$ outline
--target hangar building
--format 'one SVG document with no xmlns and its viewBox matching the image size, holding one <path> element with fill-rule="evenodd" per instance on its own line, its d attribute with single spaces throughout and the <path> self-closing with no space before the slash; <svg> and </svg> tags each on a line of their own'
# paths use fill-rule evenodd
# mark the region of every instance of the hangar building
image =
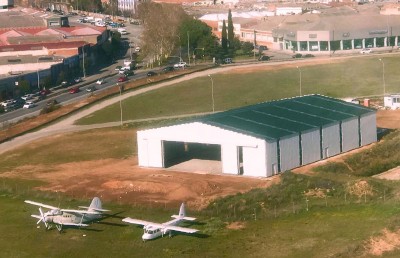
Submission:
<svg viewBox="0 0 400 258">
<path fill-rule="evenodd" d="M 326 158 L 372 143 L 377 140 L 376 125 L 376 113 L 373 109 L 336 99 L 320 95 L 308 95 L 298 97 L 263 103 L 209 115 L 191 122 L 159 128 L 140 131 L 137 133 L 139 166 L 165 168 L 192 159 L 221 161 L 222 173 L 262 177 L 266 177 Z"/>
</svg>

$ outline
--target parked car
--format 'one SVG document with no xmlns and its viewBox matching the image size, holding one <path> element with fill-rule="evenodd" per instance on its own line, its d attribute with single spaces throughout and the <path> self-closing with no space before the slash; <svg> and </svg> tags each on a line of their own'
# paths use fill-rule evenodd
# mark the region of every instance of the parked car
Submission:
<svg viewBox="0 0 400 258">
<path fill-rule="evenodd" d="M 296 54 L 291 57 L 293 58 L 302 58 L 302 54 L 298 53 L 296 53 Z"/>
<path fill-rule="evenodd" d="M 187 67 L 187 66 L 186 62 L 182 62 L 181 60 L 181 62 L 174 64 L 174 66 L 172 67 L 177 68 L 182 68 Z"/>
<path fill-rule="evenodd" d="M 33 98 L 35 96 L 32 94 L 27 94 L 23 96 L 20 98 L 26 101 Z"/>
<path fill-rule="evenodd" d="M 361 52 L 359 53 L 363 54 L 367 54 L 372 53 L 372 49 L 368 48 L 365 48 L 359 51 Z"/>
<path fill-rule="evenodd" d="M 117 30 L 121 35 L 125 35 L 128 34 L 128 33 L 125 28 L 118 28 Z"/>
<path fill-rule="evenodd" d="M 73 87 L 75 88 L 71 88 L 69 91 L 70 94 L 74 94 L 79 92 L 80 91 L 79 87 Z"/>
<path fill-rule="evenodd" d="M 122 66 L 118 65 L 120 66 L 116 66 L 115 70 L 117 71 L 121 70 Z"/>
<path fill-rule="evenodd" d="M 138 45 L 135 49 L 135 52 L 140 52 L 141 50 L 141 49 Z"/>
<path fill-rule="evenodd" d="M 96 84 L 100 85 L 104 83 L 105 83 L 105 79 L 101 78 L 103 79 L 98 79 L 96 82 Z"/>
<path fill-rule="evenodd" d="M 75 83 L 78 83 L 83 81 L 82 78 L 78 77 L 77 77 L 75 78 L 74 79 Z"/>
<path fill-rule="evenodd" d="M 97 90 L 97 88 L 93 85 L 89 87 L 85 90 L 88 92 L 93 92 Z"/>
<path fill-rule="evenodd" d="M 157 73 L 153 71 L 149 71 L 147 74 L 148 78 L 149 77 L 157 75 Z"/>
<path fill-rule="evenodd" d="M 118 82 L 123 82 L 127 81 L 127 77 L 123 76 L 124 77 L 119 77 L 118 80 Z"/>
<path fill-rule="evenodd" d="M 33 102 L 30 101 L 26 102 L 23 106 L 24 109 L 29 109 L 34 107 L 37 105 Z"/>
<path fill-rule="evenodd" d="M 305 59 L 306 58 L 316 57 L 312 54 L 308 54 L 304 55 Z"/>
<path fill-rule="evenodd" d="M 234 62 L 233 61 L 232 58 L 225 58 L 224 60 L 223 58 L 223 63 L 225 64 L 229 64 Z"/>
<path fill-rule="evenodd" d="M 40 95 L 47 95 L 51 93 L 52 92 L 48 89 L 44 89 L 40 91 Z"/>
<path fill-rule="evenodd" d="M 268 56 L 261 56 L 257 59 L 260 61 L 269 61 L 270 59 L 270 57 Z"/>
<path fill-rule="evenodd" d="M 162 71 L 166 73 L 166 72 L 170 72 L 175 70 L 173 66 L 168 66 L 162 69 Z"/>
</svg>

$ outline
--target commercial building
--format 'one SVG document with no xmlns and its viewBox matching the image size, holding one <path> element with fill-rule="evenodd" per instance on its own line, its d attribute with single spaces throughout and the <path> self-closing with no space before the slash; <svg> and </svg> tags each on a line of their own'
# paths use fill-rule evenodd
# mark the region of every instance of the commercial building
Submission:
<svg viewBox="0 0 400 258">
<path fill-rule="evenodd" d="M 336 99 L 318 95 L 306 96 L 267 102 L 210 115 L 192 122 L 154 129 L 145 130 L 137 132 L 139 165 L 145 167 L 152 167 L 165 168 L 192 159 L 220 161 L 221 173 L 263 177 L 268 177 L 288 170 L 342 153 L 377 141 L 375 110 L 366 107 Z"/>
<path fill-rule="evenodd" d="M 399 12 L 395 12 L 399 6 L 395 9 L 391 3 L 388 7 L 371 4 L 367 5 L 330 7 L 326 5 L 300 6 L 277 7 L 272 11 L 255 11 L 247 13 L 233 15 L 233 22 L 235 29 L 235 33 L 241 41 L 254 42 L 258 45 L 264 45 L 271 49 L 293 52 L 329 54 L 333 51 L 359 51 L 364 48 L 380 49 L 400 47 L 400 17 Z M 222 28 L 222 20 L 227 20 L 225 14 L 208 14 L 199 18 L 213 28 L 213 33 L 220 37 Z"/>
</svg>

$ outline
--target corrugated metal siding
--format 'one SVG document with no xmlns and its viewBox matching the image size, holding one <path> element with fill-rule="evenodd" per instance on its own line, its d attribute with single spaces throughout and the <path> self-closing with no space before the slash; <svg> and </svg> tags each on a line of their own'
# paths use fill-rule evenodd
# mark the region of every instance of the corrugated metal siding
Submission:
<svg viewBox="0 0 400 258">
<path fill-rule="evenodd" d="M 145 139 L 138 139 L 138 146 L 139 166 L 153 167 L 157 167 L 160 168 L 164 166 L 163 161 L 163 154 L 162 141 L 158 140 L 150 139 L 143 140 Z"/>
<path fill-rule="evenodd" d="M 319 128 L 318 130 L 314 130 L 306 132 L 301 134 L 302 158 L 302 165 L 308 164 L 316 161 L 320 159 L 321 155 L 320 140 L 320 133 Z"/>
<path fill-rule="evenodd" d="M 361 145 L 366 145 L 377 141 L 376 120 L 376 113 L 374 112 L 361 116 L 360 121 L 361 141 Z"/>
<path fill-rule="evenodd" d="M 356 118 L 349 119 L 341 122 L 341 130 L 342 140 L 341 138 L 342 144 L 342 152 L 346 152 L 348 151 L 359 147 L 359 132 L 358 117 L 354 117 Z"/>
<path fill-rule="evenodd" d="M 290 137 L 284 138 L 279 140 L 280 150 L 280 171 L 282 171 L 283 172 L 294 168 L 300 166 L 300 161 L 299 140 L 299 135 L 295 135 Z"/>
<path fill-rule="evenodd" d="M 268 177 L 276 174 L 279 173 L 278 166 L 277 147 L 277 142 L 265 142 L 266 144 L 266 172 Z M 274 170 L 275 168 L 275 172 Z"/>
<path fill-rule="evenodd" d="M 322 157 L 325 158 L 336 155 L 340 153 L 340 130 L 339 125 L 338 123 L 330 126 L 322 127 L 322 153 Z M 326 153 L 326 148 L 328 151 L 328 155 L 327 157 L 323 154 Z"/>
</svg>

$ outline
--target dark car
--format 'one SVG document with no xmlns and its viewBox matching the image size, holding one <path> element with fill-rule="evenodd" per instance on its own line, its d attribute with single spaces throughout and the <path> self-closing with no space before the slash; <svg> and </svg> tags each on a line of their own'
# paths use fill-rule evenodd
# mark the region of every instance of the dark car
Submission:
<svg viewBox="0 0 400 258">
<path fill-rule="evenodd" d="M 80 91 L 79 87 L 73 87 L 75 88 L 71 88 L 69 91 L 70 94 L 78 93 Z"/>
<path fill-rule="evenodd" d="M 47 95 L 51 93 L 51 91 L 47 89 L 44 89 L 40 91 L 40 95 Z"/>
<path fill-rule="evenodd" d="M 268 56 L 260 56 L 258 60 L 261 61 L 269 61 L 270 59 L 270 57 Z"/>
<path fill-rule="evenodd" d="M 292 58 L 301 58 L 304 56 L 302 54 L 298 53 L 294 55 L 293 54 Z"/>
<path fill-rule="evenodd" d="M 148 77 L 151 77 L 157 75 L 157 73 L 153 71 L 149 71 L 147 74 Z"/>
<path fill-rule="evenodd" d="M 127 77 L 123 76 L 124 77 L 119 77 L 118 80 L 118 82 L 123 82 L 127 81 Z"/>
<path fill-rule="evenodd" d="M 164 70 L 161 71 L 166 72 L 170 72 L 175 70 L 173 66 L 168 66 L 162 69 Z"/>
</svg>

